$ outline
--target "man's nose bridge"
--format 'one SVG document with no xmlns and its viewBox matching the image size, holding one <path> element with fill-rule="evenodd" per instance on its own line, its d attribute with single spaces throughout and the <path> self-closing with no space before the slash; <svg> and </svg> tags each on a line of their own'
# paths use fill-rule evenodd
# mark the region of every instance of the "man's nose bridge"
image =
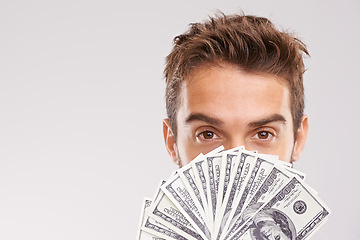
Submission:
<svg viewBox="0 0 360 240">
<path fill-rule="evenodd" d="M 227 140 L 224 144 L 224 146 L 226 150 L 241 146 L 245 145 L 245 141 L 242 137 L 238 136 Z"/>
</svg>

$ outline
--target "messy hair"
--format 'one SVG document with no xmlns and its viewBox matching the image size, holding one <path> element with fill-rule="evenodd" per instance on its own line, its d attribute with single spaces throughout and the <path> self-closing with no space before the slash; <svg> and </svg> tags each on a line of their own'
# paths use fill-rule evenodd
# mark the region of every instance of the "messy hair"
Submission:
<svg viewBox="0 0 360 240">
<path fill-rule="evenodd" d="M 219 62 L 231 64 L 248 73 L 263 73 L 276 75 L 286 80 L 290 91 L 290 100 L 294 131 L 294 137 L 300 125 L 304 109 L 304 98 L 303 75 L 305 70 L 303 62 L 303 54 L 309 55 L 306 47 L 304 43 L 289 33 L 277 30 L 270 20 L 266 18 L 247 15 L 226 15 L 220 13 L 210 18 L 206 21 L 201 23 L 194 23 L 190 24 L 188 31 L 174 38 L 172 52 L 167 56 L 164 73 L 166 84 L 166 107 L 167 113 L 171 126 L 176 138 L 177 131 L 176 122 L 177 111 L 180 103 L 179 93 L 181 84 L 192 71 L 194 69 L 202 64 Z"/>
</svg>

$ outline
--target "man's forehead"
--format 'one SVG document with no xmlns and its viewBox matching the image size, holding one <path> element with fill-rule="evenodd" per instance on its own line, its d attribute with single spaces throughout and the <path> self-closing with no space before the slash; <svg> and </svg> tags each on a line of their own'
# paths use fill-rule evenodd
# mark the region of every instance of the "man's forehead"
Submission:
<svg viewBox="0 0 360 240">
<path fill-rule="evenodd" d="M 203 115 L 219 119 L 226 119 L 232 122 L 238 121 L 240 119 L 246 122 L 255 121 L 260 121 L 263 119 L 267 119 L 271 116 L 278 114 L 286 117 L 287 122 L 291 122 L 291 115 L 289 89 L 287 88 L 284 80 L 280 79 L 275 75 L 263 74 L 249 74 L 233 67 L 221 66 L 211 66 L 209 67 L 204 66 L 193 71 L 192 74 L 182 86 L 180 93 L 180 107 L 179 112 L 183 121 L 193 114 L 199 113 Z"/>
<path fill-rule="evenodd" d="M 189 96 L 187 94 L 192 94 L 196 97 L 200 97 L 201 94 L 206 94 L 210 97 L 213 98 L 221 94 L 233 94 L 238 96 L 241 92 L 246 93 L 251 91 L 254 93 L 253 97 L 263 97 L 264 94 L 271 95 L 267 101 L 271 100 L 283 92 L 288 96 L 290 96 L 290 88 L 287 81 L 285 79 L 274 74 L 247 72 L 233 66 L 224 64 L 220 65 L 206 64 L 207 65 L 202 65 L 192 71 L 183 81 L 180 86 L 180 93 L 181 97 Z M 248 98 L 249 94 L 247 94 Z"/>
</svg>

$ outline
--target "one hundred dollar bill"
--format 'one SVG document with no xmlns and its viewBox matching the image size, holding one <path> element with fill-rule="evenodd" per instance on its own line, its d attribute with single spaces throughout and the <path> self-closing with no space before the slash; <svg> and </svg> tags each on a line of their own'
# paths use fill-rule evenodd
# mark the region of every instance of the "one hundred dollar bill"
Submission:
<svg viewBox="0 0 360 240">
<path fill-rule="evenodd" d="M 252 211 L 259 209 L 285 185 L 289 182 L 294 175 L 286 171 L 285 168 L 277 165 L 273 167 L 271 171 L 253 196 L 248 202 L 245 206 L 245 209 L 241 212 L 248 212 L 249 209 L 252 209 Z M 231 228 L 228 232 L 227 237 L 236 231 L 239 227 L 243 225 L 245 220 L 248 220 L 241 214 L 236 220 Z"/>
<path fill-rule="evenodd" d="M 143 205 L 140 219 L 140 223 L 139 225 L 140 227 L 138 233 L 137 240 L 164 240 L 164 239 L 152 234 L 145 231 L 141 230 L 141 227 L 145 221 L 145 217 L 152 202 L 150 199 L 144 199 L 144 201 Z"/>
<path fill-rule="evenodd" d="M 177 173 L 181 179 L 184 185 L 188 190 L 189 194 L 191 195 L 195 205 L 196 205 L 201 215 L 204 219 L 207 219 L 206 214 L 205 208 L 207 208 L 207 204 L 204 203 L 205 199 L 204 193 L 198 188 L 200 187 L 196 182 L 194 173 L 193 166 L 192 164 L 188 164 L 177 170 Z M 196 157 L 193 161 L 204 158 L 204 155 L 200 154 L 200 155 Z"/>
<path fill-rule="evenodd" d="M 306 185 L 302 180 L 295 176 L 273 197 L 259 209 L 252 212 L 250 208 L 244 215 L 247 219 L 244 224 L 231 235 L 228 239 L 232 240 L 239 239 L 249 239 L 248 236 L 253 237 L 272 237 L 280 239 L 294 239 L 299 240 L 304 239 L 310 235 L 319 226 L 326 220 L 330 212 L 327 206 L 316 196 L 312 194 L 312 191 L 308 190 Z"/>
<path fill-rule="evenodd" d="M 141 229 L 142 230 L 151 234 L 154 236 L 158 236 L 161 240 L 161 238 L 168 240 L 169 238 L 170 240 L 174 239 L 187 240 L 186 237 L 183 236 L 179 234 L 167 227 L 161 224 L 155 220 L 147 216 L 144 221 L 143 225 Z"/>
<path fill-rule="evenodd" d="M 206 225 L 206 221 L 202 217 L 192 198 L 182 181 L 178 174 L 174 175 L 165 184 L 161 186 L 162 190 L 167 196 L 184 215 L 192 225 L 204 239 L 211 238 L 209 227 Z"/>
<path fill-rule="evenodd" d="M 234 202 L 236 203 L 232 209 L 229 215 L 229 219 L 226 224 L 224 228 L 226 230 L 230 229 L 234 225 L 236 221 L 239 217 L 243 210 L 249 195 L 253 195 L 256 191 L 257 188 L 261 185 L 263 180 L 264 180 L 271 170 L 275 163 L 272 159 L 266 159 L 262 157 L 256 157 L 255 164 L 250 174 L 247 175 L 246 183 L 237 196 Z"/>
<path fill-rule="evenodd" d="M 215 239 L 220 239 L 221 234 L 227 229 L 230 223 L 231 218 L 231 214 L 234 206 L 234 201 L 242 190 L 244 184 L 249 177 L 251 172 L 255 165 L 256 153 L 251 152 L 243 150 L 238 152 L 238 156 L 234 164 L 233 170 L 230 176 L 229 188 L 226 192 L 221 209 L 217 212 L 217 216 L 222 216 L 215 220 L 215 227 L 214 232 L 217 237 Z"/>
<path fill-rule="evenodd" d="M 239 155 L 239 151 L 243 150 L 243 146 L 236 148 L 232 151 L 225 151 L 222 157 L 222 162 L 220 172 L 218 191 L 217 208 L 216 213 L 218 216 L 218 213 L 224 201 L 225 197 L 230 181 L 231 171 L 232 171 L 235 164 L 236 159 Z"/>
<path fill-rule="evenodd" d="M 208 227 L 212 228 L 216 213 L 217 198 L 221 166 L 222 154 L 217 154 L 217 155 L 206 157 L 205 162 L 205 171 L 206 179 L 208 179 L 207 184 L 207 196 L 209 205 L 210 221 L 210 226 Z"/>
</svg>

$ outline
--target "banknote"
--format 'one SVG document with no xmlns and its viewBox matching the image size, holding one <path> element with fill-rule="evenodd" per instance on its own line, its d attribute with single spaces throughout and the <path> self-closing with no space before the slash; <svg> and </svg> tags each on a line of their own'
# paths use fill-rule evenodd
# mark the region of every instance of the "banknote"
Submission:
<svg viewBox="0 0 360 240">
<path fill-rule="evenodd" d="M 236 220 L 231 228 L 231 229 L 227 231 L 233 233 L 237 229 L 244 224 L 244 220 L 243 213 L 248 211 L 248 209 L 256 210 L 260 208 L 266 202 L 286 184 L 291 180 L 291 174 L 285 170 L 285 168 L 281 166 L 273 166 L 271 171 L 251 199 L 245 204 L 245 208 L 240 216 Z M 227 238 L 231 234 L 227 233 Z"/>
<path fill-rule="evenodd" d="M 137 240 L 164 240 L 164 239 L 152 234 L 145 231 L 141 230 L 141 228 L 139 228 L 138 233 Z M 139 226 L 141 227 L 145 221 L 145 218 L 148 210 L 151 205 L 152 200 L 148 199 L 145 199 L 143 205 L 140 218 L 140 222 Z"/>
<path fill-rule="evenodd" d="M 207 184 L 207 192 L 206 192 L 208 200 L 210 217 L 210 228 L 212 228 L 216 213 L 217 199 L 219 182 L 221 165 L 222 159 L 222 153 L 218 153 L 218 154 L 212 156 L 206 157 L 205 162 L 206 166 L 206 170 L 204 174 L 206 175 L 206 179 L 208 179 Z"/>
<path fill-rule="evenodd" d="M 272 155 L 258 154 L 255 163 L 254 167 L 248 179 L 246 184 L 242 190 L 235 200 L 237 204 L 236 206 L 232 208 L 229 218 L 230 219 L 225 226 L 225 230 L 227 231 L 235 227 L 233 227 L 240 217 L 245 208 L 250 200 L 256 192 L 275 165 L 283 166 L 283 167 L 287 168 L 290 166 L 289 163 L 281 161 Z"/>
<path fill-rule="evenodd" d="M 180 235 L 155 220 L 150 218 L 147 213 L 148 208 L 150 207 L 151 201 L 149 200 L 145 200 L 144 208 L 144 212 L 142 221 L 140 231 L 138 236 L 139 240 L 150 240 L 175 239 L 179 239 L 183 240 L 187 239 L 184 236 Z"/>
<path fill-rule="evenodd" d="M 262 182 L 270 172 L 272 168 L 276 163 L 272 158 L 267 159 L 263 156 L 261 157 L 257 156 L 254 162 L 254 165 L 250 174 L 247 175 L 246 184 L 244 184 L 239 193 L 235 198 L 235 204 L 231 211 L 229 215 L 229 219 L 225 226 L 225 231 L 232 226 L 238 218 L 242 212 L 246 204 L 246 200 L 254 194 L 259 186 L 263 183 Z"/>
<path fill-rule="evenodd" d="M 181 179 L 184 185 L 193 199 L 194 203 L 199 211 L 201 216 L 206 219 L 207 219 L 205 208 L 207 208 L 207 204 L 204 203 L 205 194 L 201 191 L 200 193 L 199 185 L 196 182 L 192 163 L 187 165 L 177 170 L 177 173 Z M 203 154 L 199 154 L 193 161 L 204 158 Z"/>
<path fill-rule="evenodd" d="M 238 155 L 237 153 L 225 153 L 222 158 L 222 162 L 220 172 L 220 176 L 219 180 L 217 206 L 218 207 L 217 212 L 218 212 L 219 207 L 223 204 L 227 190 L 229 185 L 231 172 L 233 169 L 234 164 L 236 159 Z"/>
<path fill-rule="evenodd" d="M 207 239 L 211 237 L 209 228 L 206 224 L 205 220 L 204 220 L 190 195 L 188 191 L 185 187 L 180 177 L 176 174 L 176 175 L 171 177 L 168 181 L 161 186 L 162 191 L 167 195 L 179 210 L 181 210 L 184 215 L 195 229 L 197 229 L 198 233 L 204 238 Z"/>
<path fill-rule="evenodd" d="M 304 239 L 309 236 L 315 229 L 325 221 L 330 213 L 327 206 L 318 198 L 311 193 L 306 187 L 306 184 L 300 179 L 295 176 L 281 190 L 259 209 L 252 212 L 253 209 L 249 208 L 247 213 L 244 213 L 244 217 L 247 219 L 244 224 L 235 231 L 228 239 L 232 240 L 239 239 L 250 239 L 249 237 L 267 237 L 268 239 L 271 237 L 281 239 Z M 279 228 L 285 229 L 282 232 Z"/>
<path fill-rule="evenodd" d="M 158 236 L 158 238 L 162 239 L 174 239 L 187 240 L 187 238 L 177 233 L 165 226 L 160 224 L 160 223 L 149 217 L 146 217 L 144 221 L 143 225 L 141 229 L 142 230 L 149 233 L 153 236 Z"/>
<path fill-rule="evenodd" d="M 203 239 L 192 226 L 183 214 L 178 209 L 172 201 L 162 192 L 161 188 L 158 188 L 158 191 L 152 205 L 151 206 L 148 211 L 148 216 L 153 219 L 177 233 L 180 234 L 190 240 L 203 240 Z"/>
<path fill-rule="evenodd" d="M 331 211 L 319 197 L 318 192 L 305 183 L 305 173 L 293 168 L 291 163 L 282 161 L 275 155 L 263 154 L 253 150 L 249 151 L 242 146 L 227 150 L 222 146 L 206 154 L 200 154 L 188 164 L 173 172 L 168 179 L 161 182 L 153 198 L 145 201 L 142 211 L 137 239 L 161 240 L 184 239 L 192 240 L 279 239 L 306 239 L 314 233 L 328 218 Z"/>
<path fill-rule="evenodd" d="M 141 240 L 150 240 L 172 239 L 184 239 L 182 235 L 178 234 L 174 231 L 159 222 L 152 218 L 151 218 L 149 213 L 151 210 L 151 208 L 153 201 L 149 199 L 145 199 L 142 211 L 140 226 L 141 226 L 138 237 Z M 158 190 L 155 194 L 154 199 L 156 200 L 158 197 L 160 193 Z M 165 182 L 166 181 L 162 180 L 159 186 L 160 186 L 165 183 Z M 174 176 L 174 173 L 170 174 Z"/>
<path fill-rule="evenodd" d="M 206 161 L 208 157 L 212 157 L 224 151 L 224 148 L 225 147 L 221 146 L 206 154 L 206 156 L 199 157 L 199 156 L 192 161 L 191 162 L 192 168 L 194 172 L 194 179 L 199 188 L 198 188 L 200 196 L 202 197 L 203 201 L 202 201 L 204 208 L 207 217 L 208 229 L 212 228 L 213 221 L 211 216 L 213 216 L 212 206 L 209 198 L 210 198 L 208 191 L 209 185 L 209 176 L 207 168 L 207 163 Z"/>
<path fill-rule="evenodd" d="M 238 156 L 235 160 L 233 170 L 230 175 L 229 188 L 224 197 L 222 205 L 218 209 L 217 216 L 222 216 L 221 218 L 217 218 L 215 221 L 214 233 L 217 239 L 219 239 L 220 235 L 228 226 L 228 220 L 230 216 L 231 211 L 233 207 L 233 202 L 241 190 L 241 185 L 242 186 L 249 173 L 253 167 L 255 162 L 254 160 L 256 157 L 256 153 L 243 150 L 238 152 Z"/>
<path fill-rule="evenodd" d="M 236 148 L 234 148 L 233 151 L 225 151 L 222 157 L 222 162 L 220 170 L 219 184 L 218 189 L 217 209 L 216 211 L 217 215 L 220 208 L 220 207 L 223 203 L 229 184 L 230 180 L 231 172 L 235 163 L 236 159 L 239 154 L 239 151 L 243 150 L 245 148 L 242 146 Z"/>
</svg>

